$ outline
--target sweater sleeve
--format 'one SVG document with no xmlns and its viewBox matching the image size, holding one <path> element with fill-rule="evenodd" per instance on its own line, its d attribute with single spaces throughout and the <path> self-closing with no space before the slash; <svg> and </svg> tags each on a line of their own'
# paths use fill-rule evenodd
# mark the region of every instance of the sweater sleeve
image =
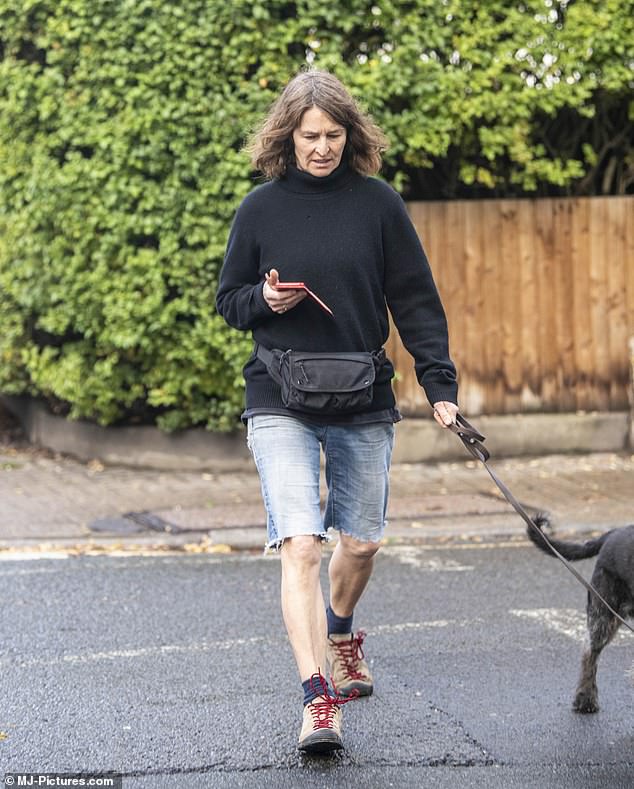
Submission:
<svg viewBox="0 0 634 789">
<path fill-rule="evenodd" d="M 385 268 L 384 289 L 387 303 L 403 343 L 414 359 L 417 378 L 431 404 L 442 400 L 457 403 L 458 390 L 455 367 L 449 355 L 448 327 L 445 314 L 426 255 L 400 196 L 393 192 L 388 213 L 383 225 L 383 241 Z"/>
<path fill-rule="evenodd" d="M 216 309 L 230 326 L 245 331 L 251 330 L 274 315 L 264 299 L 263 292 L 263 281 L 259 271 L 259 256 L 258 247 L 247 207 L 244 202 L 238 210 L 232 225 L 220 277 L 216 298 Z"/>
</svg>

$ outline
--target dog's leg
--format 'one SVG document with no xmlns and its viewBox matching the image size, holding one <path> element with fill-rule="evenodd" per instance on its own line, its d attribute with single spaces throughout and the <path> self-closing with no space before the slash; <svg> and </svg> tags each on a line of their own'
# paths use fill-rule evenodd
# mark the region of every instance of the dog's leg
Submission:
<svg viewBox="0 0 634 789">
<path fill-rule="evenodd" d="M 597 666 L 598 660 L 602 650 L 612 639 L 618 630 L 620 623 L 596 597 L 589 593 L 587 611 L 588 636 L 582 658 L 580 676 L 573 705 L 574 710 L 581 713 L 595 713 L 599 710 L 598 697 L 598 690 L 596 682 Z"/>
</svg>

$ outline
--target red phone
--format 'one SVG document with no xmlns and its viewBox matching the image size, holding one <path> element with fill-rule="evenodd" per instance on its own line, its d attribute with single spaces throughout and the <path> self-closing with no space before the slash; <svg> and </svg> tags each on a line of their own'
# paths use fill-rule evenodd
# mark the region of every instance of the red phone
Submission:
<svg viewBox="0 0 634 789">
<path fill-rule="evenodd" d="M 283 290 L 304 290 L 308 296 L 314 300 L 325 312 L 334 317 L 332 310 L 312 291 L 302 282 L 278 282 L 275 287 L 275 288 Z"/>
</svg>

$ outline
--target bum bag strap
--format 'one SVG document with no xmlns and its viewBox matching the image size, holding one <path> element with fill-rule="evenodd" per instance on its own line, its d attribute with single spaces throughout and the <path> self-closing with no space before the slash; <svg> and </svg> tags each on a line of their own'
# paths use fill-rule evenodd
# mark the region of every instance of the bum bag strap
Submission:
<svg viewBox="0 0 634 789">
<path fill-rule="evenodd" d="M 279 372 L 279 363 L 276 363 L 276 356 L 269 350 L 257 343 L 255 343 L 255 352 L 258 359 L 265 365 L 270 376 L 277 384 L 281 384 L 281 376 Z"/>
<path fill-rule="evenodd" d="M 255 343 L 255 351 L 257 358 L 261 361 L 268 367 L 272 363 L 273 359 L 273 354 L 267 349 L 262 346 L 258 343 Z"/>
</svg>

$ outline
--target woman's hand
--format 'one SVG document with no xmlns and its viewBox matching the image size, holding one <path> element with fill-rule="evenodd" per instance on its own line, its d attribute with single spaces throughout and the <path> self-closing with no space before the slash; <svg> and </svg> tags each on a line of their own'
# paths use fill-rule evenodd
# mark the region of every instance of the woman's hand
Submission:
<svg viewBox="0 0 634 789">
<path fill-rule="evenodd" d="M 272 269 L 266 276 L 263 288 L 263 296 L 270 309 L 277 314 L 282 314 L 293 308 L 307 296 L 304 290 L 277 290 L 276 286 L 279 281 L 279 274 L 276 269 Z"/>
<path fill-rule="evenodd" d="M 433 404 L 434 412 L 434 418 L 441 426 L 445 428 L 456 422 L 456 416 L 459 410 L 457 405 L 451 402 L 445 401 L 440 401 Z"/>
</svg>

